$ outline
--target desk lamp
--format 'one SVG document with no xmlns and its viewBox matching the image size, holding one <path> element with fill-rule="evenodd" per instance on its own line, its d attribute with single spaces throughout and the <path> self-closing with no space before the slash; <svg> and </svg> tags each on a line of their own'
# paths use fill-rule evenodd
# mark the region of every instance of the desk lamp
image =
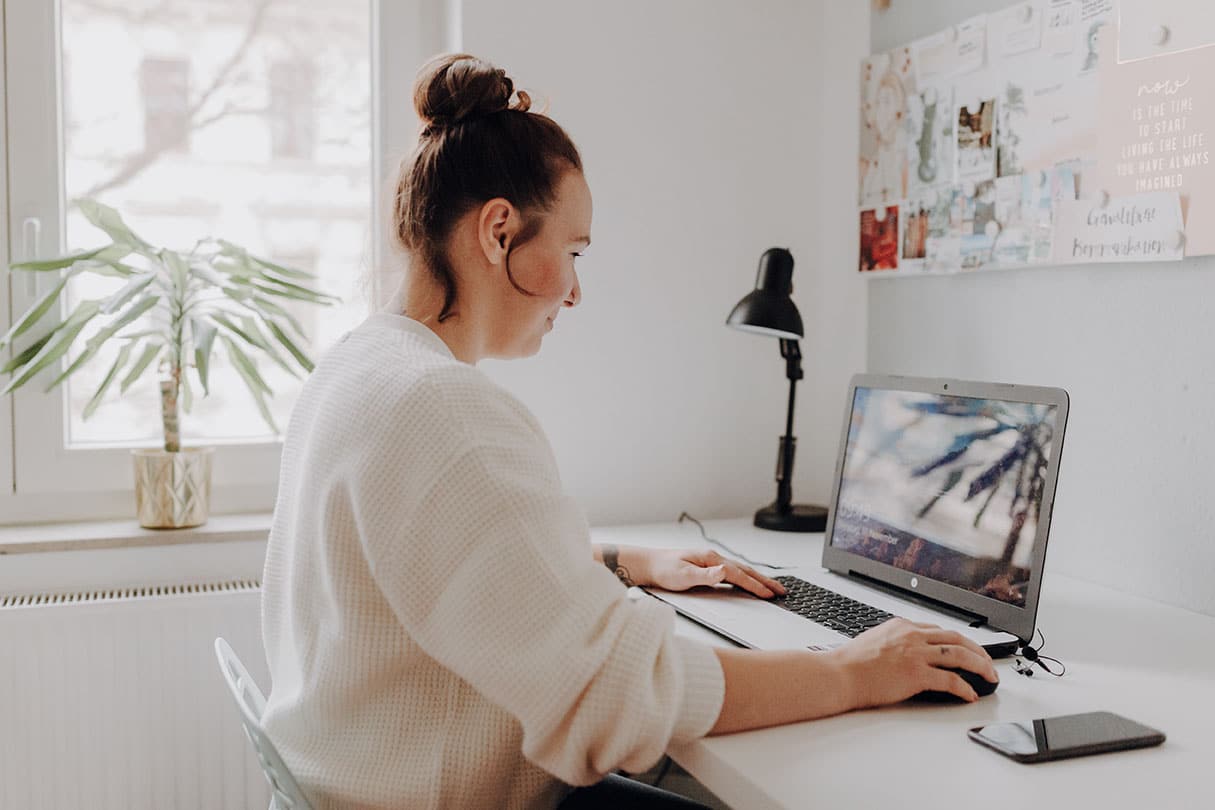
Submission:
<svg viewBox="0 0 1215 810">
<path fill-rule="evenodd" d="M 797 532 L 820 532 L 825 530 L 827 511 L 824 507 L 792 503 L 791 487 L 796 440 L 793 434 L 793 423 L 796 382 L 804 377 L 798 340 L 803 337 L 803 324 L 799 312 L 790 297 L 792 290 L 791 278 L 794 261 L 789 250 L 782 248 L 769 248 L 760 258 L 755 288 L 734 307 L 727 319 L 727 326 L 752 333 L 779 338 L 781 356 L 786 360 L 786 373 L 790 383 L 785 434 L 780 440 L 776 471 L 777 495 L 775 502 L 758 510 L 754 518 L 754 526 L 771 530 Z"/>
</svg>

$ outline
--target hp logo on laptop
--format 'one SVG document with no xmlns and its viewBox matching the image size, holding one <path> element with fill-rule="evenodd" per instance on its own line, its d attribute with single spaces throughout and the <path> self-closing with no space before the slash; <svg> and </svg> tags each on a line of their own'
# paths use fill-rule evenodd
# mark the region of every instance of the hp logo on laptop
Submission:
<svg viewBox="0 0 1215 810">
<path fill-rule="evenodd" d="M 917 588 L 919 583 L 917 577 L 912 577 L 910 581 L 910 587 Z"/>
</svg>

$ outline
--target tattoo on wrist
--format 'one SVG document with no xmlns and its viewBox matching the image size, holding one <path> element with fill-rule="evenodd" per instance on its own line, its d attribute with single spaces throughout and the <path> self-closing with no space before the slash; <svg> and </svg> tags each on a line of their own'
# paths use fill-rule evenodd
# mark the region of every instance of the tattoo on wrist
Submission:
<svg viewBox="0 0 1215 810">
<path fill-rule="evenodd" d="M 619 550 L 615 545 L 609 544 L 604 544 L 600 546 L 604 565 L 627 587 L 632 587 L 636 584 L 631 577 L 628 569 L 624 566 L 619 564 Z"/>
</svg>

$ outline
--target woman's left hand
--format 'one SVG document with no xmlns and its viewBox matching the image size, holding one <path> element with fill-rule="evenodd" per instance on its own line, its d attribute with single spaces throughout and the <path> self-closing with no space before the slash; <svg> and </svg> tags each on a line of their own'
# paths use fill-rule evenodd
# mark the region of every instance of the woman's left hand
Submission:
<svg viewBox="0 0 1215 810">
<path fill-rule="evenodd" d="M 712 550 L 645 549 L 649 584 L 669 591 L 682 591 L 698 586 L 714 585 L 724 582 L 730 583 L 762 598 L 769 598 L 786 592 L 781 584 L 750 567 L 726 558 Z"/>
</svg>

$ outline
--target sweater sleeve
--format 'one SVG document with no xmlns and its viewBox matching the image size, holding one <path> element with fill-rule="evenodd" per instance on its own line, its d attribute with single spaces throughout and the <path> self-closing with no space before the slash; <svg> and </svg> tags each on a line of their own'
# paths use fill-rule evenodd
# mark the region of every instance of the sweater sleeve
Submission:
<svg viewBox="0 0 1215 810">
<path fill-rule="evenodd" d="M 520 721 L 524 756 L 568 784 L 590 784 L 616 768 L 641 772 L 656 762 L 670 742 L 705 736 L 717 719 L 724 695 L 724 678 L 716 655 L 706 646 L 674 635 L 674 611 L 652 598 L 633 599 L 611 573 L 592 559 L 588 528 L 580 508 L 563 493 L 546 440 L 508 400 L 487 405 L 492 409 L 474 430 L 451 435 L 444 427 L 442 442 L 459 444 L 415 499 L 394 497 L 392 477 L 411 475 L 408 453 L 384 454 L 390 463 L 370 465 L 351 492 L 372 574 L 404 628 L 425 652 Z M 445 411 L 448 419 L 460 423 L 459 407 Z"/>
</svg>

